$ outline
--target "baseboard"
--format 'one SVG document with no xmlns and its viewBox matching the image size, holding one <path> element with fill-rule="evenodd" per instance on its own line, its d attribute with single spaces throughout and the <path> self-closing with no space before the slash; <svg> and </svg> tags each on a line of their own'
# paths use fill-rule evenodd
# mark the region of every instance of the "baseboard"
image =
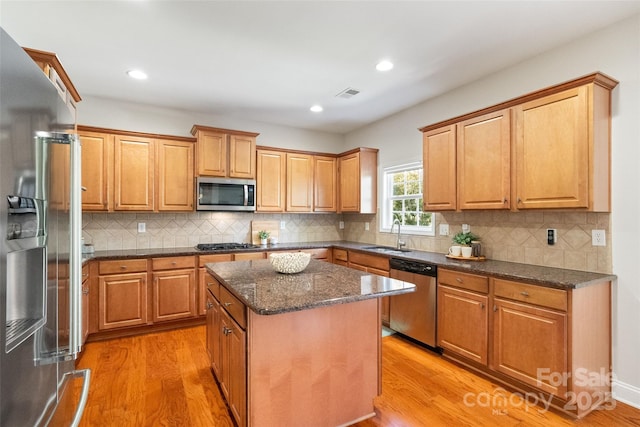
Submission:
<svg viewBox="0 0 640 427">
<path fill-rule="evenodd" d="M 612 385 L 612 391 L 614 399 L 634 407 L 640 409 L 640 388 L 635 386 L 618 381 L 613 380 Z"/>
</svg>

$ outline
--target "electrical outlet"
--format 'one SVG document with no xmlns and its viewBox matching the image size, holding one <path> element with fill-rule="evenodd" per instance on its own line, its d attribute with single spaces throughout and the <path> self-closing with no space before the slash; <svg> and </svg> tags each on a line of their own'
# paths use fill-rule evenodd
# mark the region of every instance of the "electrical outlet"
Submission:
<svg viewBox="0 0 640 427">
<path fill-rule="evenodd" d="M 439 227 L 439 235 L 444 236 L 448 236 L 449 234 L 449 224 L 440 224 Z"/>
<path fill-rule="evenodd" d="M 137 224 L 137 229 L 138 233 L 145 233 L 146 231 L 146 223 L 142 222 L 141 222 Z"/>
<path fill-rule="evenodd" d="M 369 222 L 365 222 L 365 231 L 369 231 L 370 227 Z"/>
<path fill-rule="evenodd" d="M 286 222 L 284 221 L 280 221 L 280 230 L 285 230 L 286 226 Z"/>
<path fill-rule="evenodd" d="M 550 245 L 554 245 L 557 241 L 557 229 L 547 229 L 547 244 Z"/>
<path fill-rule="evenodd" d="M 345 227 L 344 221 L 339 221 L 339 229 L 344 229 Z"/>
<path fill-rule="evenodd" d="M 594 230 L 596 229 L 592 230 L 592 246 L 606 246 L 606 239 L 605 230 Z"/>
<path fill-rule="evenodd" d="M 470 225 L 468 224 L 462 224 L 462 232 L 465 233 L 469 233 L 470 231 Z"/>
</svg>

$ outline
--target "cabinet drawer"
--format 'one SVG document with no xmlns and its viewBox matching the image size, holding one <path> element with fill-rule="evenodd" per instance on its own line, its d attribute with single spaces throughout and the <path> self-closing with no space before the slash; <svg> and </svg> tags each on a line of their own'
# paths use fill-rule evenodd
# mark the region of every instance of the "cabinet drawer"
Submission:
<svg viewBox="0 0 640 427">
<path fill-rule="evenodd" d="M 388 272 L 390 268 L 389 265 L 389 260 L 388 258 L 356 252 L 349 252 L 349 260 L 350 264 L 357 264 L 362 265 L 368 267 L 372 267 L 378 270 L 382 270 Z"/>
<path fill-rule="evenodd" d="M 211 254 L 209 255 L 201 255 L 197 258 L 199 258 L 199 267 L 204 267 L 205 264 L 208 263 L 220 262 L 233 261 L 233 254 Z"/>
<path fill-rule="evenodd" d="M 488 278 L 484 276 L 480 276 L 466 273 L 441 269 L 438 272 L 438 283 L 451 286 L 482 293 L 488 293 Z"/>
<path fill-rule="evenodd" d="M 224 286 L 220 286 L 220 301 L 221 305 L 242 328 L 246 330 L 246 308 L 244 304 L 227 290 Z"/>
<path fill-rule="evenodd" d="M 316 248 L 314 249 L 305 249 L 298 251 L 300 252 L 309 253 L 313 259 L 325 260 L 326 259 L 331 259 L 331 249 L 327 248 Z"/>
<path fill-rule="evenodd" d="M 194 268 L 195 266 L 195 257 L 191 256 L 187 256 L 183 257 L 170 257 L 152 258 L 152 269 L 156 271 L 161 270 L 179 269 Z"/>
<path fill-rule="evenodd" d="M 218 301 L 220 301 L 220 289 L 221 287 L 219 282 L 210 274 L 205 271 L 204 274 L 206 275 L 204 280 L 207 288 Z"/>
<path fill-rule="evenodd" d="M 265 259 L 266 257 L 266 252 L 246 252 L 242 253 L 238 253 L 234 254 L 234 260 L 237 261 L 256 260 L 261 259 Z"/>
<path fill-rule="evenodd" d="M 334 261 L 340 261 L 347 262 L 348 260 L 348 254 L 347 250 L 334 248 L 333 251 L 333 255 Z"/>
<path fill-rule="evenodd" d="M 563 311 L 567 311 L 567 291 L 522 283 L 499 279 L 493 279 L 494 283 L 494 294 L 495 296 L 533 304 Z"/>
<path fill-rule="evenodd" d="M 125 260 L 100 261 L 99 266 L 99 275 L 112 274 L 124 273 L 139 272 L 146 272 L 147 268 L 147 259 L 123 259 Z"/>
</svg>

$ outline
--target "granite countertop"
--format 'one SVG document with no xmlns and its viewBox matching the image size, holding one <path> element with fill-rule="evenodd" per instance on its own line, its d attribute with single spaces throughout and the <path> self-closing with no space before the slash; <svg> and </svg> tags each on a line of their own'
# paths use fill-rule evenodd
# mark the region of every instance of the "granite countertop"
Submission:
<svg viewBox="0 0 640 427">
<path fill-rule="evenodd" d="M 264 246 L 257 248 L 226 251 L 200 251 L 193 247 L 162 249 L 119 250 L 96 251 L 90 259 L 104 260 L 133 258 L 177 256 L 202 255 L 216 253 L 258 252 L 265 251 L 293 250 L 328 247 L 340 248 L 359 251 L 389 258 L 393 257 L 436 264 L 440 268 L 445 268 L 474 274 L 487 275 L 508 280 L 519 281 L 542 286 L 563 289 L 573 289 L 616 279 L 615 274 L 606 274 L 502 261 L 489 260 L 483 261 L 466 261 L 447 258 L 444 254 L 415 250 L 390 254 L 367 249 L 376 244 L 344 241 L 318 241 L 320 242 L 286 243 Z"/>
<path fill-rule="evenodd" d="M 415 285 L 395 279 L 380 276 L 333 264 L 312 259 L 304 272 L 293 274 L 283 274 L 275 271 L 268 260 L 259 260 L 209 263 L 205 265 L 208 271 L 212 274 L 230 291 L 252 310 L 261 315 L 268 315 L 310 309 L 323 306 L 353 302 L 411 292 L 415 291 Z"/>
</svg>

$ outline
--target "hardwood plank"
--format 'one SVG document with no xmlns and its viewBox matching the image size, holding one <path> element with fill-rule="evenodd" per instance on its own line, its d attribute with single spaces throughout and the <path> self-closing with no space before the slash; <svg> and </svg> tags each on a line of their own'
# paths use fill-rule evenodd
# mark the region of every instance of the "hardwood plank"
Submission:
<svg viewBox="0 0 640 427">
<path fill-rule="evenodd" d="M 234 426 L 225 403 L 211 372 L 205 346 L 205 326 L 199 326 L 158 333 L 88 343 L 78 363 L 78 369 L 92 368 L 90 393 L 81 426 L 201 426 L 230 427 Z M 383 369 L 383 392 L 375 401 L 376 417 L 354 424 L 358 427 L 486 426 L 578 426 L 583 427 L 640 426 L 640 410 L 618 402 L 607 410 L 596 410 L 579 421 L 528 403 L 496 384 L 443 359 L 438 355 L 415 345 L 393 334 L 382 339 Z"/>
</svg>

